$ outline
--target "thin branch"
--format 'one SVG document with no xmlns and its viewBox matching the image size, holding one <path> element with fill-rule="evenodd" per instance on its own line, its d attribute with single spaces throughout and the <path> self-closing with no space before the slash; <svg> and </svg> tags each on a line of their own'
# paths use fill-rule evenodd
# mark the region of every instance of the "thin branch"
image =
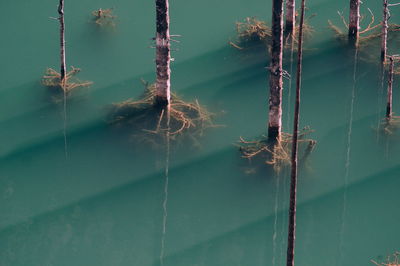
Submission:
<svg viewBox="0 0 400 266">
<path fill-rule="evenodd" d="M 337 12 L 346 28 L 349 28 L 349 26 L 344 17 L 342 13 L 338 11 Z"/>
<path fill-rule="evenodd" d="M 371 26 L 374 24 L 375 20 L 374 14 L 373 13 L 370 9 L 369 7 L 368 10 L 371 15 L 371 20 L 367 27 L 367 28 L 360 32 L 360 34 L 362 34 L 375 29 L 379 27 L 381 25 L 380 23 L 374 26 Z"/>
</svg>

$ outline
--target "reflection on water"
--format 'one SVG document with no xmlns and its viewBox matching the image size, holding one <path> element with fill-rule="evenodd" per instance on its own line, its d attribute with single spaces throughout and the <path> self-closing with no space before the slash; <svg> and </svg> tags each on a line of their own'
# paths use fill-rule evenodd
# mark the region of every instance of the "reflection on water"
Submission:
<svg viewBox="0 0 400 266">
<path fill-rule="evenodd" d="M 352 131 L 353 125 L 354 107 L 356 94 L 357 74 L 358 51 L 357 48 L 354 52 L 354 62 L 353 81 L 351 97 L 350 110 L 348 127 L 347 138 L 347 144 L 345 160 L 345 165 L 343 195 L 343 201 L 342 214 L 341 219 L 342 219 L 340 232 L 339 255 L 338 253 L 339 259 L 339 265 L 343 265 L 342 257 L 343 251 L 344 231 L 346 222 L 347 200 L 347 192 L 349 181 L 349 177 L 351 149 Z"/>
</svg>

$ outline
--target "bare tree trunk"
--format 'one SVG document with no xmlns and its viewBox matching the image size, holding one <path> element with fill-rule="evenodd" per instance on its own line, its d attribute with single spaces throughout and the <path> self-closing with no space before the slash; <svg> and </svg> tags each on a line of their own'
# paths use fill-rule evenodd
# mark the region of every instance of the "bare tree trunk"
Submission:
<svg viewBox="0 0 400 266">
<path fill-rule="evenodd" d="M 387 99 L 386 117 L 389 121 L 392 117 L 392 90 L 393 82 L 394 64 L 394 59 L 392 55 L 390 58 L 389 76 L 388 80 Z"/>
<path fill-rule="evenodd" d="M 64 0 L 59 0 L 58 11 L 59 17 L 58 19 L 60 23 L 60 66 L 61 64 L 60 73 L 60 78 L 61 82 L 64 82 L 65 77 L 66 73 L 66 68 L 65 49 L 65 33 L 64 14 Z"/>
<path fill-rule="evenodd" d="M 389 12 L 388 7 L 388 0 L 383 0 L 383 18 L 382 23 L 381 50 L 381 61 L 383 64 L 386 60 L 387 50 L 387 41 L 388 23 L 388 16 Z"/>
<path fill-rule="evenodd" d="M 302 57 L 303 35 L 303 30 L 305 7 L 305 0 L 302 0 L 301 5 L 301 12 L 298 43 L 298 63 L 297 68 L 296 91 L 296 97 L 294 115 L 294 122 L 292 143 L 291 166 L 291 174 L 290 197 L 289 215 L 288 238 L 287 261 L 287 266 L 294 266 L 295 243 L 296 225 L 296 215 L 297 187 L 297 183 L 298 143 L 298 133 L 300 113 L 300 92 L 301 86 L 302 64 Z"/>
<path fill-rule="evenodd" d="M 156 0 L 156 70 L 157 74 L 156 87 L 156 95 L 155 104 L 159 106 L 167 106 L 170 102 L 170 44 L 169 21 L 169 7 L 168 0 Z"/>
<path fill-rule="evenodd" d="M 282 115 L 282 87 L 283 83 L 282 76 L 282 68 L 283 46 L 283 0 L 273 0 L 272 4 L 272 41 L 271 54 L 270 77 L 270 85 L 269 110 L 268 139 L 273 142 L 280 140 L 282 123 L 281 119 Z"/>
<path fill-rule="evenodd" d="M 295 0 L 287 0 L 286 3 L 286 19 L 285 30 L 286 34 L 293 34 L 295 27 Z"/>
<path fill-rule="evenodd" d="M 350 7 L 349 24 L 349 28 L 348 37 L 350 45 L 355 46 L 357 46 L 357 44 L 359 37 L 359 33 L 360 13 L 360 0 L 350 0 Z"/>
</svg>

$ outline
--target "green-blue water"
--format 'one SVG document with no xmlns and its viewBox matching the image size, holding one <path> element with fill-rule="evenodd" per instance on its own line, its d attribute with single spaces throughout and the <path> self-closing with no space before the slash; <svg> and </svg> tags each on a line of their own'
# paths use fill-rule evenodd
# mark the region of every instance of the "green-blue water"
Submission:
<svg viewBox="0 0 400 266">
<path fill-rule="evenodd" d="M 48 17 L 56 17 L 57 0 L 21 1 L 2 0 L 0 4 L 1 59 L 0 74 L 0 266 L 83 265 L 159 265 L 162 241 L 166 154 L 163 149 L 156 151 L 132 142 L 105 123 L 107 107 L 112 103 L 139 96 L 143 90 L 140 79 L 154 80 L 154 50 L 150 48 L 154 34 L 154 1 L 102 0 L 66 0 L 67 64 L 82 68 L 79 78 L 95 82 L 91 87 L 73 95 L 67 102 L 67 159 L 65 155 L 63 107 L 50 102 L 48 90 L 39 83 L 47 67 L 58 68 L 58 22 Z M 286 239 L 289 174 L 286 170 L 276 176 L 243 160 L 234 144 L 241 135 L 249 140 L 266 132 L 268 88 L 267 60 L 263 52 L 238 51 L 227 44 L 235 38 L 235 22 L 249 16 L 256 16 L 269 22 L 271 1 L 252 0 L 186 1 L 170 1 L 171 34 L 181 34 L 180 43 L 173 46 L 180 50 L 173 52 L 172 89 L 189 101 L 196 98 L 217 114 L 217 122 L 225 127 L 209 129 L 200 141 L 201 147 L 172 147 L 169 159 L 169 175 L 164 265 L 252 265 L 283 265 L 286 257 Z M 304 57 L 301 126 L 310 125 L 315 131 L 312 136 L 318 143 L 316 149 L 301 167 L 298 188 L 298 212 L 296 250 L 296 266 L 371 265 L 370 259 L 384 257 L 400 249 L 399 231 L 400 207 L 398 197 L 400 166 L 398 158 L 400 150 L 399 132 L 390 138 L 377 134 L 376 129 L 385 111 L 385 90 L 380 87 L 379 66 L 358 60 L 354 82 L 354 56 L 337 42 L 327 24 L 328 19 L 341 26 L 336 10 L 348 11 L 348 1 L 309 0 L 307 14 L 317 13 L 310 23 L 316 31 L 307 42 Z M 91 22 L 90 11 L 100 8 L 115 7 L 114 12 L 118 17 L 115 32 L 101 31 Z M 293 87 L 289 101 L 289 80 L 285 80 L 283 122 L 285 131 L 290 133 L 291 127 Z M 379 2 L 365 0 L 361 11 L 365 14 L 367 5 L 380 18 Z M 394 111 L 399 112 L 397 83 L 395 79 L 394 94 Z M 393 6 L 392 21 L 398 21 L 399 8 Z M 390 53 L 398 53 L 399 44 L 391 42 Z M 285 69 L 290 70 L 287 59 Z"/>
</svg>

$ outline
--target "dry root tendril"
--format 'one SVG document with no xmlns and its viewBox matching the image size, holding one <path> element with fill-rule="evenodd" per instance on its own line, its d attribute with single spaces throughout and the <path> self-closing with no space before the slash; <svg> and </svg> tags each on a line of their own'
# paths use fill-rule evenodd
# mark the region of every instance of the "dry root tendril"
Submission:
<svg viewBox="0 0 400 266">
<path fill-rule="evenodd" d="M 113 8 L 103 9 L 100 8 L 100 9 L 92 11 L 92 14 L 94 18 L 94 21 L 97 25 L 102 26 L 108 26 L 115 27 L 115 20 L 116 16 L 113 15 Z"/>
<path fill-rule="evenodd" d="M 372 40 L 376 40 L 380 38 L 382 34 L 380 28 L 382 24 L 381 22 L 375 23 L 375 17 L 372 11 L 368 7 L 368 11 L 370 15 L 370 20 L 368 24 L 364 29 L 360 29 L 359 34 L 359 38 L 358 45 L 362 47 L 363 46 L 368 46 Z M 329 28 L 331 28 L 335 33 L 337 39 L 343 42 L 347 42 L 348 38 L 348 34 L 347 31 L 349 27 L 347 22 L 342 13 L 338 11 L 339 16 L 344 25 L 346 30 L 345 32 L 339 27 L 335 25 L 329 20 L 328 21 Z M 400 31 L 400 25 L 394 24 L 388 24 L 388 33 Z M 360 22 L 367 16 L 362 15 Z"/>
<path fill-rule="evenodd" d="M 212 121 L 214 114 L 209 112 L 196 100 L 193 102 L 185 102 L 174 94 L 171 95 L 171 102 L 169 108 L 161 108 L 155 104 L 155 100 L 156 94 L 155 85 L 150 85 L 146 83 L 146 88 L 144 93 L 142 99 L 134 101 L 130 99 L 123 102 L 114 104 L 111 113 L 110 124 L 117 125 L 131 126 L 136 129 L 133 138 L 140 141 L 147 142 L 153 146 L 158 146 L 159 141 L 156 139 L 164 137 L 167 133 L 171 140 L 175 140 L 177 136 L 184 134 L 198 144 L 197 138 L 202 136 L 206 128 L 217 127 Z"/>
<path fill-rule="evenodd" d="M 93 82 L 87 81 L 81 81 L 75 77 L 81 70 L 72 66 L 70 71 L 66 73 L 64 80 L 61 80 L 61 74 L 51 68 L 47 69 L 45 74 L 42 79 L 42 84 L 50 89 L 54 94 L 55 92 L 54 99 L 57 100 L 64 92 L 68 96 L 74 90 L 78 88 L 87 87 L 93 84 Z"/>
<path fill-rule="evenodd" d="M 296 52 L 297 50 L 297 46 L 292 47 L 292 43 L 291 40 L 293 40 L 294 44 L 298 44 L 298 33 L 300 29 L 300 25 L 299 27 L 300 21 L 300 17 L 298 16 L 298 12 L 296 12 L 296 22 L 294 30 L 291 34 L 287 35 L 286 39 L 285 40 L 285 44 L 284 48 L 288 49 L 292 49 L 293 48 Z M 303 35 L 304 39 L 308 40 L 307 39 L 312 37 L 312 36 L 315 31 L 313 27 L 309 24 L 309 22 L 312 18 L 316 16 L 316 14 L 311 14 L 311 15 L 307 17 L 304 19 L 303 28 Z"/>
<path fill-rule="evenodd" d="M 280 172 L 281 168 L 290 165 L 291 161 L 291 157 L 292 135 L 287 133 L 281 133 L 281 140 L 275 143 L 270 143 L 266 136 L 262 136 L 259 140 L 251 141 L 246 141 L 241 136 L 238 144 L 240 152 L 242 153 L 242 157 L 250 160 L 257 157 L 260 157 L 264 159 L 266 164 L 271 165 L 276 172 Z M 304 150 L 303 158 L 304 158 L 313 151 L 313 150 L 317 141 L 304 137 L 314 131 L 309 128 L 310 127 L 306 127 L 300 131 L 298 137 L 298 144 L 305 144 L 307 146 L 301 145 L 298 147 L 303 146 Z"/>
<path fill-rule="evenodd" d="M 359 59 L 367 63 L 375 64 L 381 61 L 377 58 L 381 55 L 373 51 L 379 51 L 381 48 L 381 38 L 382 34 L 381 29 L 381 24 L 383 23 L 377 22 L 376 24 L 374 15 L 370 9 L 368 9 L 371 19 L 366 28 L 359 31 L 359 38 L 357 42 L 357 46 L 359 53 Z M 347 30 L 348 28 L 347 23 L 343 16 L 339 13 L 347 31 L 344 31 L 339 27 L 335 25 L 329 20 L 328 21 L 329 26 L 335 33 L 336 37 L 342 45 L 348 45 L 348 35 Z M 400 30 L 400 25 L 394 24 L 388 24 L 388 43 L 392 43 L 399 40 L 400 35 L 398 33 Z M 394 71 L 395 76 L 400 74 L 400 68 L 396 68 Z M 385 60 L 384 65 L 386 68 L 388 65 L 389 60 Z"/>
<path fill-rule="evenodd" d="M 244 49 L 243 46 L 247 46 L 251 43 L 255 43 L 260 42 L 265 44 L 269 44 L 272 36 L 271 28 L 266 25 L 266 22 L 259 20 L 255 17 L 248 17 L 242 22 L 236 22 L 236 27 L 238 43 L 230 42 L 233 47 L 241 50 Z"/>
<path fill-rule="evenodd" d="M 400 266 L 400 252 L 395 252 L 393 255 L 389 256 L 386 258 L 386 262 L 376 262 L 375 260 L 371 260 L 372 263 L 378 266 Z"/>
<path fill-rule="evenodd" d="M 393 116 L 390 118 L 384 118 L 382 124 L 381 129 L 385 135 L 394 135 L 395 131 L 397 131 L 400 127 L 400 116 Z"/>
<path fill-rule="evenodd" d="M 230 45 L 237 49 L 242 50 L 246 47 L 255 44 L 260 43 L 266 45 L 270 45 L 272 38 L 272 32 L 271 28 L 267 25 L 265 21 L 259 20 L 255 17 L 248 17 L 242 22 L 236 22 L 237 42 L 229 42 Z M 312 15 L 306 18 L 303 27 L 303 33 L 306 38 L 310 37 L 314 31 L 313 27 L 307 22 L 316 15 L 312 13 Z M 298 43 L 294 33 L 293 35 L 288 35 L 285 42 L 285 48 L 291 47 L 291 41 L 288 40 L 292 37 L 295 43 Z M 300 29 L 297 22 L 294 32 L 296 32 Z M 296 14 L 296 20 L 299 20 L 299 18 Z"/>
</svg>

